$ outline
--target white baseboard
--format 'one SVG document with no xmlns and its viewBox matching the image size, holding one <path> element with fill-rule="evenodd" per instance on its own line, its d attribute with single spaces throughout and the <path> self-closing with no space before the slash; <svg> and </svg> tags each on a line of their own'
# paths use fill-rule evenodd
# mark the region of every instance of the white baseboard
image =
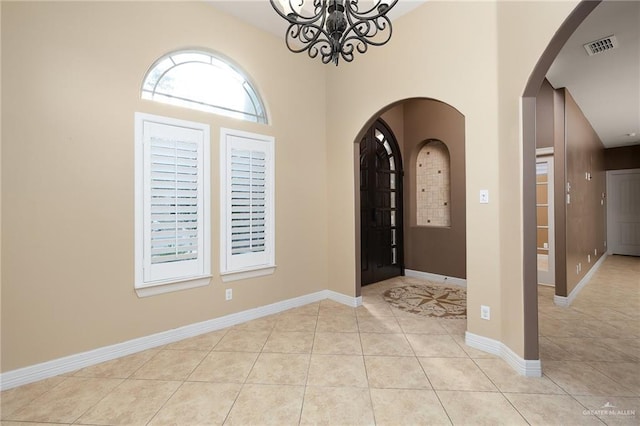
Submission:
<svg viewBox="0 0 640 426">
<path fill-rule="evenodd" d="M 466 287 L 467 284 L 465 279 L 453 277 L 413 270 L 405 269 L 405 276 L 410 277 L 428 280 L 440 283 L 451 284 L 459 286 Z"/>
<path fill-rule="evenodd" d="M 465 343 L 469 346 L 482 351 L 499 356 L 521 375 L 529 377 L 542 377 L 542 368 L 540 360 L 526 360 L 520 357 L 502 342 L 468 332 L 465 332 Z"/>
<path fill-rule="evenodd" d="M 342 304 L 352 307 L 358 307 L 362 305 L 362 296 L 357 297 L 353 297 L 345 295 L 341 293 L 335 292 L 331 290 L 325 290 L 326 298 L 330 299 Z"/>
<path fill-rule="evenodd" d="M 569 294 L 567 297 L 563 296 L 554 295 L 554 303 L 558 306 L 564 307 L 568 307 L 572 303 L 579 293 L 588 283 L 607 257 L 609 254 L 603 254 L 599 259 L 579 282 L 573 290 Z"/>
<path fill-rule="evenodd" d="M 353 307 L 361 306 L 362 302 L 362 297 L 352 297 L 329 290 L 324 290 L 318 292 L 290 299 L 205 321 L 107 346 L 10 371 L 0 374 L 0 390 L 5 390 L 59 375 L 71 372 L 100 363 L 202 334 L 218 330 L 308 304 L 328 299 Z"/>
</svg>

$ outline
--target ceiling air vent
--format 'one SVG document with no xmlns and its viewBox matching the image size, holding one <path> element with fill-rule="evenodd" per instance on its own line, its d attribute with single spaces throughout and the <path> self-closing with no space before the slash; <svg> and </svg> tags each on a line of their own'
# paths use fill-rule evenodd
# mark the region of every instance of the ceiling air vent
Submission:
<svg viewBox="0 0 640 426">
<path fill-rule="evenodd" d="M 584 47 L 590 57 L 591 56 L 604 52 L 618 47 L 618 43 L 616 37 L 613 35 L 606 37 L 584 44 Z"/>
</svg>

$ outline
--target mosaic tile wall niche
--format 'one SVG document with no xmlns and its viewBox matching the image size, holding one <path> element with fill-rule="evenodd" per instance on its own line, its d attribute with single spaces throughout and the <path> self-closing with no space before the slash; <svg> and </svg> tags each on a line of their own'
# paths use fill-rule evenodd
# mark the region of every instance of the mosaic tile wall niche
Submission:
<svg viewBox="0 0 640 426">
<path fill-rule="evenodd" d="M 446 227 L 451 225 L 450 210 L 450 157 L 448 149 L 443 142 L 435 140 L 429 142 L 422 147 L 417 156 L 416 171 L 417 194 L 416 198 L 417 214 L 417 226 L 441 226 Z"/>
</svg>

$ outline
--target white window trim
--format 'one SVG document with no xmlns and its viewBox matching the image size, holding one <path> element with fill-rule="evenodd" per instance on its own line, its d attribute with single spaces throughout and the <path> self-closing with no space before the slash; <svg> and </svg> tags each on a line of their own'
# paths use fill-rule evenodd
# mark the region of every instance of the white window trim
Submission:
<svg viewBox="0 0 640 426">
<path fill-rule="evenodd" d="M 220 226 L 220 272 L 223 282 L 238 280 L 273 274 L 276 268 L 275 257 L 275 141 L 273 137 L 221 127 L 220 138 L 220 203 L 221 207 Z M 266 262 L 242 268 L 234 268 L 230 265 L 231 255 L 230 233 L 229 231 L 230 223 L 228 203 L 230 176 L 228 164 L 228 156 L 231 150 L 232 137 L 241 138 L 262 144 L 267 155 L 267 169 L 266 173 L 267 185 L 266 193 L 267 201 L 265 208 L 267 216 L 266 227 Z"/>
<path fill-rule="evenodd" d="M 134 287 L 138 297 L 145 297 L 209 285 L 211 278 L 211 244 L 210 193 L 210 127 L 206 124 L 135 112 L 135 150 L 134 157 L 135 193 L 134 198 L 135 216 L 134 221 L 135 231 L 134 266 L 135 273 L 134 280 Z M 144 236 L 145 189 L 144 132 L 145 121 L 203 131 L 203 142 L 202 153 L 203 206 L 202 219 L 203 231 L 202 254 L 202 273 L 195 276 L 186 276 L 178 278 L 145 282 L 144 275 L 145 256 L 144 249 L 145 245 Z"/>
<path fill-rule="evenodd" d="M 145 76 L 141 90 L 141 98 L 162 103 L 195 110 L 262 124 L 268 124 L 268 118 L 265 104 L 255 85 L 244 71 L 230 59 L 223 55 L 207 49 L 185 49 L 171 52 L 159 58 L 150 68 Z M 177 97 L 165 91 L 159 90 L 158 85 L 167 73 L 177 67 L 193 63 L 227 70 L 233 72 L 232 79 L 241 80 L 245 95 L 245 101 L 252 103 L 252 108 L 238 108 L 226 102 L 212 103 L 207 103 L 200 99 Z M 160 75 L 155 74 L 156 69 L 169 59 L 173 64 Z M 188 61 L 180 61 L 176 59 L 186 54 L 195 54 L 209 59 L 197 58 L 192 58 Z M 149 88 L 148 83 L 153 87 Z"/>
</svg>

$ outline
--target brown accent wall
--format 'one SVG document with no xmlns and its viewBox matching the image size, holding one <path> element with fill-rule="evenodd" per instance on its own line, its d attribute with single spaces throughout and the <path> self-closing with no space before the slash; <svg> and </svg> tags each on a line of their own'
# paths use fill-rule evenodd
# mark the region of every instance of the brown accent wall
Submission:
<svg viewBox="0 0 640 426">
<path fill-rule="evenodd" d="M 555 291 L 556 295 L 567 296 L 567 269 L 566 258 L 567 236 L 566 232 L 567 214 L 565 206 L 566 204 L 566 163 L 565 140 L 565 98 L 563 90 L 554 90 L 553 97 L 554 120 L 553 124 L 554 140 L 554 224 L 555 246 Z"/>
<path fill-rule="evenodd" d="M 466 210 L 465 187 L 465 120 L 463 115 L 454 108 L 440 101 L 425 99 L 417 99 L 404 102 L 404 132 L 403 161 L 404 167 L 405 247 L 405 265 L 406 269 L 466 279 Z M 437 139 L 443 141 L 449 150 L 451 165 L 451 227 L 429 227 L 416 225 L 416 186 L 415 167 L 417 155 L 420 149 L 430 139 Z"/>
<path fill-rule="evenodd" d="M 554 110 L 553 103 L 554 89 L 549 82 L 545 79 L 536 98 L 536 148 L 546 148 L 554 146 Z"/>
<path fill-rule="evenodd" d="M 566 255 L 567 281 L 566 296 L 571 292 L 605 251 L 606 228 L 605 221 L 605 207 L 603 199 L 606 190 L 604 160 L 604 148 L 598 136 L 570 94 L 566 89 L 562 89 L 565 96 L 566 142 L 566 178 L 570 200 L 566 205 Z M 577 265 L 581 265 L 581 270 L 577 270 Z"/>
<path fill-rule="evenodd" d="M 604 242 L 606 238 L 605 207 L 602 201 L 605 191 L 605 150 L 599 138 L 569 92 L 564 88 L 556 90 L 545 80 L 536 99 L 536 143 L 538 148 L 554 146 L 554 212 L 555 260 L 555 294 L 561 296 L 567 297 L 605 251 Z M 570 202 L 566 203 L 569 195 Z"/>
<path fill-rule="evenodd" d="M 640 142 L 636 145 L 627 146 L 612 148 L 604 149 L 604 158 L 605 170 L 616 170 L 640 168 Z"/>
</svg>

